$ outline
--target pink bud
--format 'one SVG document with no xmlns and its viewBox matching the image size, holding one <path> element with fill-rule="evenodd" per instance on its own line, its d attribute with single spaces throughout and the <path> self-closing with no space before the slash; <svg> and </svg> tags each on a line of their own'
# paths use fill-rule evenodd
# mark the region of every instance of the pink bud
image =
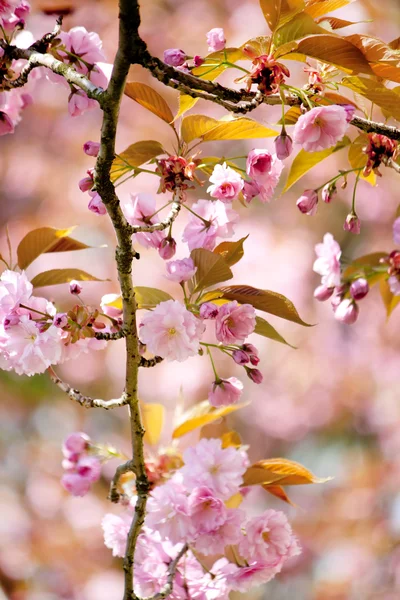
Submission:
<svg viewBox="0 0 400 600">
<path fill-rule="evenodd" d="M 348 299 L 344 299 L 337 307 L 335 313 L 335 318 L 339 321 L 346 324 L 353 324 L 357 320 L 359 313 L 359 308 L 357 304 L 352 300 Z"/>
<path fill-rule="evenodd" d="M 232 352 L 232 357 L 235 362 L 240 365 L 242 365 L 246 364 L 250 361 L 250 357 L 247 353 L 242 350 L 236 350 Z"/>
<path fill-rule="evenodd" d="M 342 294 L 338 293 L 337 293 L 332 297 L 331 301 L 331 305 L 334 312 L 336 312 L 336 310 L 340 304 L 342 302 L 343 298 Z"/>
<path fill-rule="evenodd" d="M 275 146 L 276 156 L 277 154 L 278 159 L 283 160 L 289 157 L 292 151 L 293 145 L 292 138 L 285 132 L 287 131 L 282 131 L 281 135 L 275 138 L 274 142 Z"/>
<path fill-rule="evenodd" d="M 81 476 L 77 473 L 65 473 L 61 479 L 61 483 L 65 490 L 66 490 L 73 495 L 82 497 L 87 494 L 90 488 L 90 481 L 86 478 Z"/>
<path fill-rule="evenodd" d="M 168 260 L 170 259 L 175 255 L 176 251 L 176 241 L 172 238 L 167 237 L 162 240 L 158 250 L 160 257 L 164 259 L 164 260 Z"/>
<path fill-rule="evenodd" d="M 82 432 L 74 432 L 67 437 L 64 442 L 63 447 L 63 453 L 66 458 L 69 458 L 71 454 L 80 454 L 87 450 L 90 440 L 89 436 Z"/>
<path fill-rule="evenodd" d="M 87 141 L 83 146 L 83 149 L 85 153 L 86 154 L 93 157 L 97 157 L 100 147 L 100 143 L 91 141 Z"/>
<path fill-rule="evenodd" d="M 354 234 L 360 234 L 361 225 L 358 216 L 354 213 L 349 213 L 343 226 L 343 229 Z"/>
<path fill-rule="evenodd" d="M 260 361 L 259 357 L 253 354 L 250 357 L 250 361 L 253 366 L 257 366 L 258 365 Z"/>
<path fill-rule="evenodd" d="M 244 184 L 242 192 L 244 198 L 247 203 L 250 203 L 252 199 L 258 195 L 260 191 L 259 186 L 253 181 L 244 181 Z"/>
<path fill-rule="evenodd" d="M 354 114 L 356 110 L 355 106 L 350 104 L 345 104 L 347 105 L 342 105 L 346 112 L 346 121 L 349 123 L 353 118 Z"/>
<path fill-rule="evenodd" d="M 163 59 L 165 64 L 175 67 L 181 66 L 185 62 L 186 58 L 186 53 L 182 50 L 175 48 L 171 49 L 164 50 Z"/>
<path fill-rule="evenodd" d="M 94 184 L 93 171 L 93 169 L 91 169 L 87 171 L 87 176 L 79 181 L 79 187 L 82 192 L 90 191 Z"/>
<path fill-rule="evenodd" d="M 199 67 L 206 61 L 201 56 L 197 55 L 196 54 L 193 58 L 193 62 L 195 67 Z"/>
<path fill-rule="evenodd" d="M 253 382 L 257 384 L 261 384 L 263 380 L 263 376 L 261 372 L 257 369 L 252 369 L 246 368 L 246 371 L 248 376 Z"/>
<path fill-rule="evenodd" d="M 14 126 L 13 122 L 9 116 L 4 112 L 0 111 L 0 136 L 3 135 L 9 134 L 14 132 Z"/>
<path fill-rule="evenodd" d="M 80 458 L 76 466 L 77 472 L 80 476 L 85 478 L 92 482 L 98 481 L 100 477 L 101 473 L 101 464 L 98 458 L 91 456 L 84 456 Z"/>
<path fill-rule="evenodd" d="M 311 216 L 315 215 L 317 210 L 318 196 L 316 190 L 309 190 L 304 191 L 297 201 L 296 204 L 300 211 L 304 214 Z"/>
<path fill-rule="evenodd" d="M 71 280 L 69 284 L 70 289 L 70 293 L 74 295 L 79 295 L 82 291 L 83 288 L 82 287 L 79 283 L 79 282 L 75 280 Z"/>
<path fill-rule="evenodd" d="M 237 403 L 241 396 L 243 388 L 242 382 L 234 377 L 231 378 L 214 382 L 208 396 L 209 401 L 211 405 L 216 407 L 229 405 Z"/>
<path fill-rule="evenodd" d="M 328 184 L 322 189 L 321 196 L 322 200 L 326 203 L 330 203 L 332 199 L 336 196 L 337 192 L 337 189 L 335 184 Z"/>
<path fill-rule="evenodd" d="M 314 294 L 314 298 L 319 301 L 325 301 L 329 299 L 332 295 L 334 291 L 334 288 L 329 288 L 324 285 L 320 285 L 315 289 Z"/>
<path fill-rule="evenodd" d="M 90 196 L 91 194 L 91 199 L 88 204 L 88 209 L 98 215 L 105 215 L 107 212 L 106 208 L 99 195 L 97 192 L 89 192 Z"/>
<path fill-rule="evenodd" d="M 258 356 L 258 350 L 254 345 L 249 343 L 246 343 L 242 345 L 241 349 L 249 354 L 253 354 L 257 356 Z"/>
<path fill-rule="evenodd" d="M 215 319 L 219 313 L 219 309 L 217 305 L 210 303 L 212 302 L 207 302 L 202 304 L 201 304 L 199 312 L 201 318 L 204 319 Z"/>
<path fill-rule="evenodd" d="M 208 52 L 215 52 L 223 50 L 225 46 L 226 42 L 223 28 L 212 28 L 206 35 L 208 46 Z"/>
<path fill-rule="evenodd" d="M 368 281 L 364 278 L 357 278 L 350 286 L 350 294 L 354 300 L 360 300 L 364 298 L 368 294 L 369 290 L 369 286 Z"/>
<path fill-rule="evenodd" d="M 68 325 L 68 317 L 66 313 L 58 313 L 54 316 L 53 323 L 56 327 L 62 328 Z"/>
</svg>

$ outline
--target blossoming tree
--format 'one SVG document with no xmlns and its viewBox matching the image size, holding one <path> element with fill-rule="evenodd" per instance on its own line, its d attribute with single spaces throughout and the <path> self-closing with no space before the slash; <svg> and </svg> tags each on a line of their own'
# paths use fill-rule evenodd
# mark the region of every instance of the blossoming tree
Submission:
<svg viewBox="0 0 400 600">
<path fill-rule="evenodd" d="M 246 41 L 238 49 L 228 46 L 222 27 L 207 32 L 208 54 L 189 56 L 181 48 L 166 49 L 162 60 L 151 55 L 139 32 L 140 18 L 138 1 L 119 0 L 119 44 L 113 65 L 107 64 L 98 35 L 79 26 L 64 32 L 59 17 L 53 31 L 36 40 L 25 34 L 30 10 L 27 0 L 0 0 L 1 56 L 0 135 L 12 134 L 44 78 L 66 89 L 71 118 L 98 107 L 103 114 L 100 142 L 87 141 L 83 151 L 97 160 L 78 186 L 88 196 L 88 210 L 112 220 L 116 239 L 115 262 L 121 293 L 102 296 L 96 307 L 87 305 L 82 296 L 82 281 L 95 281 L 96 277 L 78 268 L 45 270 L 30 281 L 24 270 L 41 254 L 83 250 L 89 246 L 71 237 L 71 230 L 42 227 L 27 234 L 18 245 L 15 265 L 11 246 L 0 279 L 0 367 L 27 376 L 47 372 L 52 381 L 72 399 L 86 408 L 115 409 L 128 405 L 131 430 L 132 457 L 119 465 L 111 483 L 109 499 L 125 507 L 125 515 L 106 514 L 103 523 L 105 545 L 117 556 L 124 557 L 125 587 L 124 600 L 175 598 L 227 598 L 231 590 L 243 591 L 272 579 L 301 549 L 284 513 L 270 509 L 251 518 L 239 506 L 255 485 L 289 503 L 285 486 L 322 482 L 304 466 L 285 459 L 260 459 L 252 465 L 239 435 L 227 429 L 220 438 L 203 438 L 182 452 L 176 447 L 153 458 L 146 451 L 146 435 L 156 436 L 162 405 L 147 405 L 146 433 L 138 393 L 138 369 L 156 369 L 160 361 L 185 361 L 198 354 L 210 362 L 209 398 L 186 412 L 172 434 L 175 440 L 242 407 L 243 383 L 237 376 L 221 377 L 212 358 L 220 351 L 232 359 L 232 373 L 239 369 L 257 385 L 263 379 L 257 347 L 246 340 L 252 332 L 283 344 L 286 339 L 259 313 L 266 313 L 307 327 L 291 301 L 280 293 L 240 284 L 226 285 L 233 276 L 232 267 L 243 258 L 246 239 L 232 240 L 239 216 L 233 204 L 268 203 L 275 194 L 288 157 L 295 152 L 282 193 L 328 156 L 346 149 L 349 164 L 316 189 L 306 189 L 296 203 L 303 214 L 316 215 L 319 199 L 330 204 L 341 186 L 354 185 L 352 208 L 342 227 L 356 235 L 361 226 L 356 209 L 357 184 L 361 178 L 373 185 L 387 167 L 399 172 L 398 89 L 393 85 L 400 82 L 400 39 L 387 42 L 361 34 L 342 34 L 352 22 L 325 15 L 348 4 L 349 0 L 260 0 L 260 12 L 266 20 L 266 35 Z M 400 251 L 388 249 L 357 257 L 345 266 L 334 233 L 327 233 L 316 247 L 315 271 L 323 278 L 314 295 L 320 301 L 331 299 L 335 319 L 347 324 L 356 323 L 360 302 L 377 283 L 389 316 L 400 300 Z M 124 391 L 115 399 L 91 398 L 60 379 L 53 368 L 123 337 L 126 345 L 126 374 Z M 64 440 L 62 486 L 73 495 L 83 496 L 100 477 L 103 462 L 121 454 L 77 431 Z M 170 126 L 171 138 L 168 149 L 156 140 L 137 141 L 125 149 L 114 148 L 123 93 Z M 139 286 L 134 267 L 141 247 L 154 249 L 165 262 L 166 278 L 177 285 L 175 297 L 160 289 Z M 179 109 L 175 115 L 160 93 L 145 84 L 127 80 L 131 64 L 143 65 L 158 81 L 179 91 Z M 257 139 L 247 157 L 206 157 L 200 146 L 207 141 Z M 35 291 L 40 287 L 59 284 L 69 285 L 71 308 L 65 313 Z M 268 127 L 244 115 L 264 105 L 282 105 L 282 120 Z M 221 105 L 228 113 L 219 120 L 200 114 L 186 114 L 200 98 Z M 146 172 L 159 179 L 159 199 L 140 191 L 140 174 Z M 289 60 L 307 63 L 301 88 L 291 84 Z M 187 257 L 173 261 L 178 243 L 173 234 L 177 218 L 185 222 L 181 243 Z M 241 71 L 235 88 L 222 86 L 215 80 L 228 69 Z M 128 202 L 120 201 L 116 187 L 137 178 Z M 394 244 L 400 244 L 400 215 L 394 215 Z M 379 122 L 367 117 L 371 102 L 380 110 Z M 192 203 L 191 190 L 202 187 L 204 197 Z"/>
</svg>

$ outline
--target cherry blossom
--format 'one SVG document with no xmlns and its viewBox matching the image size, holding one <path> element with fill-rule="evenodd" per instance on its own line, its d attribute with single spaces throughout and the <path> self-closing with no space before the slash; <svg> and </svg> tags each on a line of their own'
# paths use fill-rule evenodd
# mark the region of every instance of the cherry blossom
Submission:
<svg viewBox="0 0 400 600">
<path fill-rule="evenodd" d="M 255 310 L 251 305 L 247 304 L 239 305 L 237 301 L 233 301 L 222 305 L 219 310 L 216 320 L 216 336 L 219 341 L 225 344 L 243 343 L 245 338 L 254 331 L 256 323 L 256 317 Z"/>
<path fill-rule="evenodd" d="M 225 164 L 216 164 L 213 170 L 213 172 L 209 179 L 212 185 L 208 187 L 207 191 L 212 197 L 220 200 L 223 202 L 228 203 L 238 198 L 239 194 L 243 188 L 244 182 L 240 175 L 233 169 Z"/>
<path fill-rule="evenodd" d="M 330 233 L 326 233 L 323 239 L 323 243 L 320 243 L 315 246 L 315 251 L 318 257 L 314 263 L 313 268 L 314 271 L 322 276 L 322 284 L 328 288 L 332 288 L 341 284 L 341 273 L 340 264 L 341 250 L 339 245 Z"/>
<path fill-rule="evenodd" d="M 177 477 L 162 485 L 157 487 L 151 492 L 148 502 L 148 510 L 145 523 L 147 527 L 159 532 L 164 538 L 168 538 L 173 544 L 193 538 L 194 529 L 194 525 L 190 516 L 188 496 L 185 488 Z"/>
<path fill-rule="evenodd" d="M 211 405 L 216 407 L 229 405 L 237 403 L 242 395 L 243 385 L 241 381 L 234 377 L 213 382 L 208 398 Z"/>
<path fill-rule="evenodd" d="M 208 46 L 208 52 L 216 52 L 224 49 L 226 42 L 224 31 L 222 28 L 213 28 L 206 34 Z"/>
<path fill-rule="evenodd" d="M 130 200 L 122 204 L 122 209 L 128 222 L 132 225 L 154 224 L 159 222 L 159 217 L 155 214 L 157 210 L 156 205 L 156 199 L 150 194 L 144 193 L 131 194 Z M 159 248 L 162 241 L 165 237 L 165 232 L 161 231 L 157 231 L 152 233 L 142 232 L 138 233 L 134 236 L 138 243 L 146 248 Z"/>
<path fill-rule="evenodd" d="M 294 129 L 293 138 L 294 142 L 301 145 L 304 150 L 308 152 L 314 152 L 323 150 L 333 146 L 342 139 L 349 125 L 345 108 L 339 105 L 332 105 L 330 106 L 323 106 L 314 108 L 299 117 Z"/>
<path fill-rule="evenodd" d="M 219 200 L 212 202 L 208 200 L 199 200 L 191 207 L 198 217 L 192 214 L 184 230 L 182 240 L 187 242 L 190 250 L 197 248 L 204 248 L 212 251 L 215 246 L 217 238 L 228 238 L 232 236 L 234 232 L 233 225 L 239 221 L 239 214 Z"/>
<path fill-rule="evenodd" d="M 167 274 L 166 276 L 169 280 L 174 281 L 179 283 L 187 281 L 195 275 L 197 268 L 194 264 L 193 259 L 189 257 L 189 258 L 182 259 L 169 262 L 166 264 Z"/>
</svg>

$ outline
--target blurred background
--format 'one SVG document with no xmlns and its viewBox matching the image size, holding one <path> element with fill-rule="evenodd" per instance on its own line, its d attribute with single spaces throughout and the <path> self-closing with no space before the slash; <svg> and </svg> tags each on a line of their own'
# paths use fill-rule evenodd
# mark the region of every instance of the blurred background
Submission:
<svg viewBox="0 0 400 600">
<path fill-rule="evenodd" d="M 388 168 L 374 189 L 364 182 L 359 185 L 357 209 L 363 225 L 360 237 L 343 232 L 342 225 L 350 206 L 351 184 L 312 218 L 301 215 L 294 203 L 302 189 L 319 186 L 347 163 L 345 151 L 322 163 L 290 191 L 268 205 L 235 206 L 242 216 L 234 239 L 251 234 L 245 245 L 245 258 L 233 268 L 236 282 L 282 292 L 294 302 L 304 320 L 317 326 L 308 329 L 271 317 L 271 322 L 297 350 L 254 336 L 249 340 L 260 348 L 263 385 L 245 381 L 245 396 L 252 404 L 229 417 L 229 426 L 240 432 L 253 460 L 281 456 L 300 461 L 319 476 L 335 478 L 326 484 L 286 489 L 295 507 L 283 504 L 262 490 L 253 492 L 245 504 L 252 514 L 271 506 L 286 511 L 303 546 L 303 555 L 271 583 L 246 595 L 251 600 L 394 600 L 400 598 L 400 335 L 400 308 L 387 323 L 378 290 L 374 289 L 360 305 L 360 320 L 350 328 L 335 321 L 330 305 L 314 302 L 313 291 L 320 279 L 313 272 L 314 246 L 330 231 L 342 246 L 344 258 L 350 259 L 375 250 L 392 251 L 391 225 L 398 202 L 399 177 Z M 87 411 L 71 402 L 44 376 L 25 378 L 0 371 L 0 600 L 118 600 L 122 595 L 122 564 L 103 545 L 100 523 L 105 512 L 118 510 L 107 502 L 108 483 L 116 464 L 108 463 L 103 480 L 84 498 L 72 498 L 61 487 L 61 442 L 69 432 L 85 430 L 95 442 L 108 442 L 129 454 L 129 433 L 126 409 L 109 412 Z M 44 225 L 62 228 L 78 225 L 74 236 L 96 247 L 79 253 L 43 256 L 28 269 L 29 276 L 50 268 L 76 265 L 109 282 L 84 284 L 83 299 L 97 306 L 102 294 L 118 291 L 113 261 L 114 236 L 108 220 L 87 211 L 88 198 L 76 185 L 95 161 L 81 151 L 85 140 L 97 141 L 101 115 L 97 108 L 74 120 L 68 116 L 66 89 L 40 80 L 34 93 L 35 103 L 26 110 L 14 136 L 1 137 L 0 184 L 1 252 L 6 250 L 5 227 L 8 223 L 14 252 L 21 237 L 31 229 Z M 178 46 L 190 55 L 207 53 L 205 34 L 211 27 L 224 27 L 229 46 L 238 46 L 250 38 L 268 33 L 257 0 L 143 0 L 141 32 L 153 53 L 161 57 L 164 49 Z M 164 402 L 169 410 L 161 444 L 169 445 L 174 411 L 181 389 L 186 407 L 205 398 L 213 376 L 209 362 L 199 357 L 184 363 L 166 363 L 140 373 L 140 398 L 145 402 Z M 64 379 L 88 394 L 114 398 L 122 390 L 124 373 L 124 342 L 114 342 L 104 351 L 84 355 L 58 369 Z M 116 47 L 117 0 L 75 0 L 73 12 L 65 18 L 64 29 L 80 24 L 101 36 L 107 60 L 112 61 Z M 356 29 L 389 41 L 398 35 L 400 20 L 399 0 L 360 0 L 334 14 L 352 21 L 366 21 Z M 145 139 L 171 140 L 169 127 L 126 97 L 123 102 L 117 147 L 120 151 L 133 142 Z M 164 278 L 165 266 L 157 253 L 141 250 L 142 259 L 134 264 L 135 284 L 162 287 L 178 295 L 179 289 Z M 203 155 L 241 156 L 254 147 L 271 147 L 272 139 L 205 144 Z M 53 28 L 54 18 L 43 13 L 53 2 L 32 2 L 33 6 L 28 28 L 36 38 Z M 122 198 L 139 191 L 156 192 L 157 179 L 143 175 L 120 188 Z M 160 85 L 138 67 L 134 67 L 130 79 L 149 82 L 177 109 L 177 93 Z M 72 303 L 66 285 L 40 290 L 63 310 Z M 252 115 L 266 125 L 277 123 L 280 111 L 263 105 Z M 220 375 L 244 377 L 238 366 L 220 360 Z M 194 111 L 222 117 L 221 108 L 198 102 Z M 306 83 L 301 64 L 289 63 L 295 83 Z M 185 258 L 188 249 L 181 243 L 176 257 Z M 230 82 L 238 75 L 230 70 L 221 81 Z M 182 448 L 193 440 L 188 436 L 179 441 Z M 174 233 L 178 240 L 184 223 L 180 223 Z"/>
</svg>

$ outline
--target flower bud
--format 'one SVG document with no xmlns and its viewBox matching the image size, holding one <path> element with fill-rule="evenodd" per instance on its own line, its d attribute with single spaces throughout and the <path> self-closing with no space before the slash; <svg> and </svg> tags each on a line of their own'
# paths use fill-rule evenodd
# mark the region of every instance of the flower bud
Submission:
<svg viewBox="0 0 400 600">
<path fill-rule="evenodd" d="M 261 384 L 263 380 L 263 376 L 260 370 L 256 369 L 245 368 L 248 376 L 253 382 L 257 384 Z"/>
<path fill-rule="evenodd" d="M 356 110 L 355 106 L 351 104 L 344 104 L 346 105 L 342 105 L 346 112 L 346 121 L 349 123 L 353 118 L 354 114 Z"/>
<path fill-rule="evenodd" d="M 53 323 L 57 328 L 62 328 L 68 325 L 68 317 L 66 313 L 58 313 L 54 316 Z"/>
<path fill-rule="evenodd" d="M 242 365 L 246 364 L 250 362 L 250 357 L 247 353 L 242 350 L 236 350 L 232 352 L 232 357 L 235 362 L 240 365 Z"/>
<path fill-rule="evenodd" d="M 215 52 L 225 49 L 226 41 L 223 28 L 212 28 L 206 35 L 208 46 L 208 52 Z"/>
<path fill-rule="evenodd" d="M 322 200 L 326 203 L 330 203 L 332 200 L 337 194 L 337 188 L 335 184 L 328 184 L 322 189 L 321 196 Z"/>
<path fill-rule="evenodd" d="M 205 303 L 201 304 L 199 312 L 200 318 L 205 319 L 215 319 L 217 316 L 219 312 L 219 308 L 214 303 L 213 305 L 210 301 Z"/>
<path fill-rule="evenodd" d="M 359 313 L 359 308 L 357 304 L 353 300 L 349 299 L 343 299 L 337 307 L 335 313 L 335 318 L 339 321 L 346 324 L 353 324 L 357 320 Z"/>
<path fill-rule="evenodd" d="M 170 66 L 176 67 L 180 66 L 185 62 L 186 58 L 186 54 L 183 50 L 176 48 L 171 48 L 173 49 L 168 49 L 164 51 L 163 57 L 164 63 Z"/>
<path fill-rule="evenodd" d="M 97 157 L 100 147 L 100 143 L 91 141 L 87 141 L 83 146 L 84 153 L 88 155 L 88 156 Z"/>
<path fill-rule="evenodd" d="M 64 455 L 67 459 L 70 459 L 71 455 L 78 455 L 84 452 L 88 447 L 90 439 L 88 435 L 82 432 L 74 432 L 67 437 L 64 442 L 62 450 Z"/>
<path fill-rule="evenodd" d="M 364 278 L 357 278 L 350 286 L 350 294 L 354 300 L 360 300 L 364 298 L 368 294 L 369 290 L 369 286 L 368 281 Z"/>
<path fill-rule="evenodd" d="M 88 193 L 92 196 L 88 204 L 88 209 L 98 215 L 105 215 L 107 212 L 106 208 L 104 204 L 101 199 L 100 195 L 96 192 L 90 192 Z"/>
<path fill-rule="evenodd" d="M 82 496 L 86 495 L 89 491 L 90 487 L 90 482 L 88 478 L 83 477 L 77 473 L 72 473 L 66 472 L 61 479 L 61 483 L 65 490 L 72 494 L 74 496 Z"/>
<path fill-rule="evenodd" d="M 241 396 L 243 388 L 242 382 L 234 377 L 230 377 L 232 378 L 215 381 L 214 382 L 208 396 L 210 404 L 215 407 L 231 405 L 237 403 Z"/>
<path fill-rule="evenodd" d="M 314 294 L 314 298 L 319 301 L 325 301 L 329 299 L 332 295 L 334 290 L 334 288 L 329 288 L 324 285 L 320 285 L 315 289 Z"/>
<path fill-rule="evenodd" d="M 292 151 L 293 143 L 291 137 L 283 129 L 282 134 L 276 137 L 274 141 L 276 154 L 279 160 L 283 160 L 289 157 Z"/>
<path fill-rule="evenodd" d="M 193 58 L 193 62 L 195 67 L 200 67 L 205 61 L 205 59 L 198 55 L 195 55 Z"/>
<path fill-rule="evenodd" d="M 13 122 L 6 112 L 0 111 L 0 136 L 3 135 L 9 134 L 14 132 L 14 126 Z"/>
<path fill-rule="evenodd" d="M 162 240 L 158 250 L 159 252 L 160 257 L 164 259 L 164 260 L 168 260 L 170 259 L 175 255 L 176 251 L 176 242 L 173 238 L 167 237 Z"/>
<path fill-rule="evenodd" d="M 354 234 L 360 234 L 360 227 L 361 229 L 360 221 L 358 217 L 355 213 L 351 212 L 353 213 L 349 213 L 343 226 L 343 229 Z"/>
<path fill-rule="evenodd" d="M 256 182 L 252 181 L 244 181 L 244 185 L 242 191 L 243 196 L 246 202 L 250 203 L 252 199 L 258 195 L 260 191 L 259 187 Z"/>
<path fill-rule="evenodd" d="M 317 210 L 318 197 L 318 193 L 314 190 L 305 190 L 299 198 L 296 203 L 297 206 L 302 213 L 311 216 L 315 215 Z"/>
<path fill-rule="evenodd" d="M 75 295 L 79 295 L 82 291 L 83 288 L 82 287 L 79 283 L 79 282 L 75 280 L 71 280 L 69 284 L 70 292 L 71 294 Z"/>
<path fill-rule="evenodd" d="M 98 481 L 100 477 L 101 473 L 101 464 L 98 458 L 94 456 L 85 456 L 80 458 L 76 466 L 77 472 L 80 476 L 85 478 L 92 482 Z"/>
</svg>

